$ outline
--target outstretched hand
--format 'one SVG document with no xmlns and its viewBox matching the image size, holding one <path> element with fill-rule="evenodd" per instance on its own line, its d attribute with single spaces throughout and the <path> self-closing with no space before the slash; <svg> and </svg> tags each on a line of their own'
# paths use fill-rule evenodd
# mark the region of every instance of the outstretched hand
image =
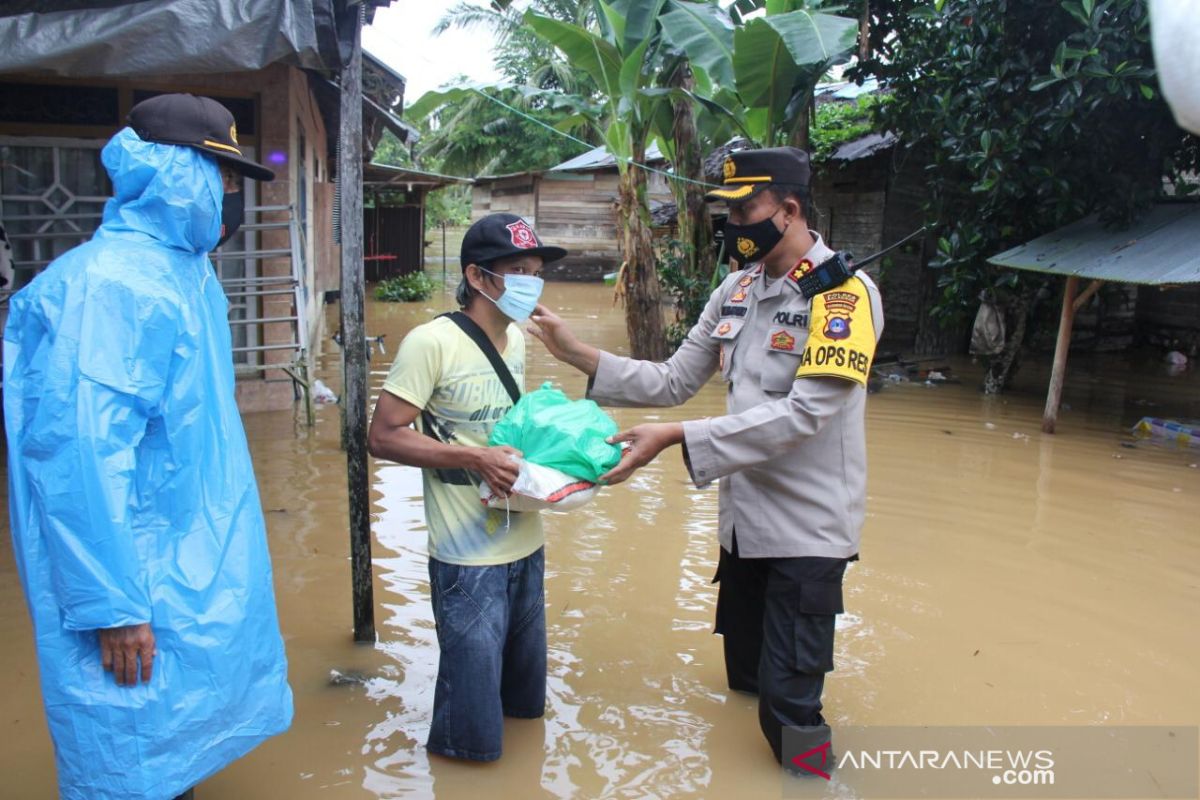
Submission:
<svg viewBox="0 0 1200 800">
<path fill-rule="evenodd" d="M 527 327 L 528 332 L 544 344 L 554 358 L 575 367 L 589 376 L 595 375 L 599 360 L 599 350 L 581 342 L 575 335 L 566 322 L 543 305 L 539 304 L 530 318 L 532 324 Z"/>
<path fill-rule="evenodd" d="M 619 433 L 609 438 L 609 443 L 618 444 L 627 442 L 631 445 L 623 451 L 621 460 L 617 466 L 599 478 L 600 484 L 611 485 L 623 482 L 637 470 L 649 463 L 665 448 L 684 441 L 684 432 L 682 423 L 645 423 Z"/>
</svg>

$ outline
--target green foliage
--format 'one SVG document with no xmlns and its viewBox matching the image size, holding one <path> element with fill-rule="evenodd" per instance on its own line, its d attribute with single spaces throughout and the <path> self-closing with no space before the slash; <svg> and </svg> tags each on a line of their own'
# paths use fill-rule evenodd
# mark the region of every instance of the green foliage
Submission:
<svg viewBox="0 0 1200 800">
<path fill-rule="evenodd" d="M 384 280 L 375 287 L 375 296 L 377 300 L 388 302 L 414 302 L 428 300 L 433 294 L 436 285 L 422 270 Z"/>
<path fill-rule="evenodd" d="M 443 173 L 470 176 L 507 173 L 548 168 L 579 154 L 582 146 L 547 128 L 573 127 L 572 119 L 580 110 L 578 105 L 567 103 L 552 92 L 495 86 L 468 88 L 459 87 L 425 93 L 407 112 L 410 119 L 421 120 L 431 129 L 419 144 L 419 158 L 429 168 Z M 493 101 L 490 97 L 522 111 L 529 119 Z"/>
<path fill-rule="evenodd" d="M 884 95 L 864 95 L 854 101 L 823 103 L 817 107 L 810 140 L 810 154 L 815 161 L 828 160 L 839 146 L 868 134 L 876 130 L 875 118 L 879 107 L 887 99 Z"/>
<path fill-rule="evenodd" d="M 661 239 L 655 243 L 655 258 L 659 277 L 664 290 L 674 303 L 674 321 L 667 326 L 666 331 L 669 347 L 672 351 L 680 346 L 690 329 L 696 324 L 713 290 L 714 276 L 695 276 L 689 271 L 685 243 L 675 239 Z"/>
<path fill-rule="evenodd" d="M 941 302 L 934 312 L 945 321 L 962 321 L 974 308 L 981 289 L 992 288 L 1003 298 L 1033 296 L 1026 283 L 1040 278 L 989 267 L 986 258 L 1094 212 L 1113 225 L 1129 223 L 1161 193 L 1163 183 L 1198 165 L 1197 140 L 1176 127 L 1165 104 L 1155 93 L 1147 5 L 1144 0 L 1066 0 L 1060 3 L 1024 3 L 1013 0 L 977 0 L 945 3 L 940 0 L 876 0 L 870 4 L 872 58 L 857 70 L 858 76 L 877 75 L 888 85 L 893 99 L 880 109 L 880 125 L 897 133 L 919 163 L 927 164 L 928 216 L 935 226 Z"/>
<path fill-rule="evenodd" d="M 454 184 L 431 192 L 427 197 L 425 215 L 427 229 L 445 224 L 451 226 L 467 225 L 471 218 L 471 186 Z"/>
<path fill-rule="evenodd" d="M 687 54 L 697 72 L 696 100 L 710 113 L 728 119 L 740 134 L 763 147 L 790 144 L 802 133 L 815 84 L 821 75 L 853 47 L 858 21 L 818 10 L 823 3 L 797 0 L 744 0 L 725 10 L 717 4 L 693 3 L 673 0 L 664 35 L 674 47 Z M 748 17 L 752 12 L 766 10 L 764 15 Z"/>
<path fill-rule="evenodd" d="M 409 152 L 407 145 L 399 140 L 393 132 L 385 129 L 371 158 L 372 163 L 401 167 L 415 167 L 415 163 Z"/>
<path fill-rule="evenodd" d="M 523 23 L 523 10 L 527 8 L 539 14 L 587 28 L 596 22 L 594 4 L 588 0 L 532 0 L 517 7 L 511 0 L 494 0 L 486 7 L 462 1 L 449 9 L 434 29 L 435 35 L 453 27 L 461 28 L 486 27 L 496 35 L 497 47 L 493 62 L 506 81 L 516 85 L 585 96 L 593 95 L 595 88 L 585 73 L 577 69 L 550 44 L 539 37 Z"/>
<path fill-rule="evenodd" d="M 564 102 L 563 94 L 580 97 L 583 106 L 596 90 L 589 77 L 523 23 L 523 8 L 527 7 L 550 18 L 585 26 L 595 22 L 591 3 L 578 0 L 533 0 L 519 8 L 507 0 L 496 0 L 485 7 L 462 1 L 449 9 L 434 30 L 435 34 L 451 28 L 489 28 L 497 38 L 495 64 L 504 78 L 504 85 L 472 87 L 463 76 L 439 90 L 422 96 L 405 112 L 408 120 L 421 122 L 429 130 L 418 146 L 418 159 L 437 171 L 470 176 L 544 169 L 578 155 L 584 146 L 554 132 L 563 130 L 586 142 L 599 143 L 600 133 L 580 111 L 579 103 Z M 495 100 L 522 112 L 516 113 Z"/>
</svg>

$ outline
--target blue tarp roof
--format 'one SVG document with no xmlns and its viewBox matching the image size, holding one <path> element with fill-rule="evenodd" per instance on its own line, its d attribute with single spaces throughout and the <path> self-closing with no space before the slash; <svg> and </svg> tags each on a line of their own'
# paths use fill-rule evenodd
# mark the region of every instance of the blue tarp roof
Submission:
<svg viewBox="0 0 1200 800">
<path fill-rule="evenodd" d="M 1106 281 L 1148 285 L 1200 284 L 1200 203 L 1164 203 L 1153 208 L 1141 221 L 1130 228 L 1119 231 L 1106 230 L 1094 215 L 992 257 L 989 262 L 997 266 Z"/>
</svg>

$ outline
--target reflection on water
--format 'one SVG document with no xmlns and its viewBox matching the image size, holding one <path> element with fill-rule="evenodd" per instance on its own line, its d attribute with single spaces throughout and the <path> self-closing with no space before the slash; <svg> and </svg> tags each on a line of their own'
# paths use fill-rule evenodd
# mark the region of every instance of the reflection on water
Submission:
<svg viewBox="0 0 1200 800">
<path fill-rule="evenodd" d="M 892 385 L 869 402 L 870 498 L 861 560 L 847 572 L 847 613 L 839 619 L 837 669 L 826 682 L 827 715 L 835 725 L 1189 723 L 1198 721 L 1196 617 L 1200 607 L 1200 452 L 1129 442 L 1123 434 L 1141 415 L 1200 417 L 1200 374 L 1170 378 L 1125 355 L 1095 362 L 1075 359 L 1058 437 L 1039 434 L 1044 369 L 1027 364 L 1017 393 L 1000 399 L 981 398 L 969 364 L 955 362 L 963 386 Z M 430 758 L 424 751 L 438 655 L 429 605 L 419 471 L 387 463 L 373 464 L 377 647 L 351 644 L 344 458 L 338 449 L 337 408 L 321 407 L 317 429 L 308 434 L 289 413 L 251 415 L 247 424 L 264 499 L 297 710 L 294 728 L 201 786 L 199 798 L 285 798 L 458 797 L 531 798 L 780 796 L 778 771 L 758 731 L 754 699 L 725 689 L 720 642 L 713 634 L 716 490 L 692 488 L 675 451 L 579 512 L 546 514 L 550 696 L 545 720 L 508 722 L 502 761 L 483 766 Z M 52 756 L 38 697 L 31 638 L 6 536 L 0 550 L 1 669 L 8 678 L 1 721 L 9 732 L 0 760 L 6 798 L 54 797 Z M 622 352 L 625 325 L 604 287 L 551 283 L 547 296 L 587 339 Z M 389 355 L 373 354 L 372 389 L 377 393 L 397 344 L 411 326 L 448 307 L 449 293 L 424 306 L 370 306 L 369 333 L 387 335 Z M 682 409 L 614 412 L 622 427 L 644 419 L 680 419 L 721 413 L 724 390 L 714 382 Z M 530 341 L 529 385 L 551 379 L 579 397 L 586 382 Z M 337 349 L 323 360 L 321 379 L 340 386 Z"/>
</svg>

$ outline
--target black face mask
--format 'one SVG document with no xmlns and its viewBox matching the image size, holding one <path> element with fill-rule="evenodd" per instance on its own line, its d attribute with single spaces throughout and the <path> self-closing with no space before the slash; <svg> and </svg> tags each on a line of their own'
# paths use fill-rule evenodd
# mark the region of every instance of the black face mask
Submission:
<svg viewBox="0 0 1200 800">
<path fill-rule="evenodd" d="M 221 218 L 221 232 L 217 247 L 219 247 L 229 240 L 239 229 L 244 219 L 245 209 L 244 192 L 225 193 L 223 196 Z"/>
<path fill-rule="evenodd" d="M 727 221 L 724 227 L 725 245 L 727 250 L 737 257 L 742 264 L 760 260 L 782 241 L 786 227 L 782 231 L 777 228 L 773 221 L 777 211 L 762 221 L 748 225 L 737 225 Z"/>
</svg>

